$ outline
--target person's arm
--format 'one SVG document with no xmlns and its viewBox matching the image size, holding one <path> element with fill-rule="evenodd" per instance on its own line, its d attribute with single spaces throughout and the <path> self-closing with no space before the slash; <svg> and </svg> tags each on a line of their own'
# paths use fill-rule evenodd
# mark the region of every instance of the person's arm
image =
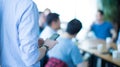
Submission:
<svg viewBox="0 0 120 67">
<path fill-rule="evenodd" d="M 38 16 L 38 11 L 36 5 L 30 0 L 25 0 L 21 6 L 23 6 L 23 9 L 19 12 L 21 13 L 20 15 L 20 19 L 17 27 L 18 29 L 18 36 L 19 46 L 19 50 L 20 56 L 22 60 L 26 66 L 31 66 L 35 64 L 36 64 L 36 61 L 37 63 L 39 59 L 40 60 L 45 54 L 46 49 L 44 48 L 37 49 L 39 48 L 38 43 L 39 35 L 39 31 Z M 53 47 L 56 43 L 57 42 L 51 41 L 46 41 L 44 44 L 48 46 L 49 48 Z"/>
<path fill-rule="evenodd" d="M 52 41 L 54 40 L 47 39 L 43 45 L 43 46 L 39 48 L 40 54 L 39 59 L 38 57 L 38 61 L 39 61 L 45 56 L 47 51 L 54 47 L 56 45 L 57 41 Z"/>
<path fill-rule="evenodd" d="M 40 55 L 38 59 L 39 62 L 46 54 L 46 52 L 49 50 L 47 48 L 42 46 L 40 49 L 39 47 Z"/>
<path fill-rule="evenodd" d="M 38 11 L 36 5 L 30 0 L 25 0 L 21 5 L 21 7 L 23 7 L 21 10 L 20 8 L 18 12 L 16 12 L 17 14 L 20 10 L 20 20 L 18 20 L 19 22 L 17 27 L 18 29 L 18 33 L 19 49 L 19 53 L 22 60 L 26 67 L 27 66 L 31 66 L 35 64 L 36 64 L 36 63 L 38 59 L 40 55 L 41 57 L 41 54 L 38 48 L 38 44 L 39 32 L 38 15 Z"/>
<path fill-rule="evenodd" d="M 112 35 L 112 40 L 113 42 L 116 38 L 117 34 L 115 30 L 116 29 L 111 29 L 110 32 Z"/>
<path fill-rule="evenodd" d="M 71 58 L 72 61 L 74 65 L 79 66 L 80 66 L 81 63 L 83 63 L 83 59 L 81 53 L 80 55 L 80 51 L 77 46 L 71 46 L 73 47 L 70 54 Z"/>
<path fill-rule="evenodd" d="M 86 31 L 86 35 L 85 38 L 89 38 L 89 34 L 91 31 L 91 27 Z"/>
<path fill-rule="evenodd" d="M 92 23 L 90 27 L 87 31 L 86 34 L 86 38 L 93 37 L 94 37 L 93 30 L 93 24 L 95 23 Z"/>
</svg>

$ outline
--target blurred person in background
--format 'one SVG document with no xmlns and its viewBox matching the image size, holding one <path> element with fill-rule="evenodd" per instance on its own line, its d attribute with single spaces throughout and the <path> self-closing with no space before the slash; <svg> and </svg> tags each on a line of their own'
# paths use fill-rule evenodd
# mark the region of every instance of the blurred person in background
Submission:
<svg viewBox="0 0 120 67">
<path fill-rule="evenodd" d="M 40 40 L 42 41 L 42 39 L 44 40 L 46 40 L 46 39 L 51 37 L 54 33 L 58 33 L 57 32 L 60 28 L 60 23 L 59 14 L 55 13 L 51 13 L 47 16 L 46 21 L 47 25 L 43 31 L 41 33 L 39 37 L 41 38 L 43 38 Z M 44 66 L 48 59 L 48 58 L 47 54 L 41 61 L 41 67 L 45 67 Z"/>
<path fill-rule="evenodd" d="M 48 40 L 45 41 L 43 46 L 41 47 L 38 46 L 39 32 L 39 28 L 38 19 L 39 19 L 38 15 L 38 11 L 37 7 L 33 1 L 31 0 L 0 0 L 0 3 L 2 3 L 2 13 L 2 19 L 0 17 L 0 20 L 2 20 L 1 25 L 0 34 L 0 47 L 1 63 L 1 67 L 40 67 L 40 60 L 45 56 L 46 52 L 47 51 L 53 47 L 57 42 L 56 41 Z"/>
<path fill-rule="evenodd" d="M 105 21 L 104 18 L 104 12 L 102 10 L 98 10 L 96 16 L 96 22 L 95 20 L 91 26 L 90 30 L 88 31 L 91 32 L 89 31 L 93 32 L 95 38 L 101 39 L 104 40 L 108 40 L 106 39 L 110 38 L 111 42 L 114 42 L 116 38 L 117 34 L 111 22 Z M 95 60 L 93 61 L 98 62 L 98 58 L 96 57 L 92 58 L 92 60 Z M 94 66 L 98 65 L 97 64 L 96 62 Z M 91 63 L 90 60 L 89 62 Z"/>
<path fill-rule="evenodd" d="M 41 38 L 43 38 L 43 40 L 47 40 L 46 39 L 51 37 L 54 33 L 58 33 L 57 32 L 60 28 L 60 23 L 59 14 L 55 13 L 50 13 L 47 17 L 46 19 L 47 25 L 43 31 L 41 32 L 40 37 Z"/>
<path fill-rule="evenodd" d="M 49 16 L 47 15 L 51 13 L 51 10 L 48 8 L 47 8 L 43 11 L 45 12 L 39 12 L 39 26 L 40 30 L 39 28 L 40 32 L 39 30 L 40 34 L 47 25 L 46 22 L 46 17 Z"/>
<path fill-rule="evenodd" d="M 45 27 L 46 25 L 46 18 L 43 12 L 39 12 L 39 29 L 40 31 L 39 32 L 41 33 Z"/>
<path fill-rule="evenodd" d="M 96 17 L 96 21 L 91 25 L 90 31 L 92 31 L 96 37 L 97 38 L 104 40 L 106 40 L 107 37 L 111 37 L 112 41 L 114 41 L 116 37 L 116 32 L 114 28 L 113 27 L 112 23 L 109 22 L 104 20 L 103 17 L 104 19 L 104 12 L 102 10 L 98 10 L 97 13 Z"/>
<path fill-rule="evenodd" d="M 72 20 L 68 23 L 66 31 L 63 36 L 59 37 L 57 40 L 59 43 L 53 48 L 48 52 L 49 59 L 50 59 L 46 65 L 46 67 L 49 67 L 50 65 L 55 65 L 55 66 L 56 67 L 60 67 L 56 65 L 56 64 L 58 63 L 53 60 L 56 59 L 57 59 L 62 61 L 68 65 L 64 67 L 86 67 L 86 64 L 83 64 L 83 60 L 81 55 L 80 52 L 79 48 L 75 44 L 72 40 L 72 38 L 76 37 L 77 33 L 81 30 L 82 26 L 81 22 L 79 20 L 75 19 L 74 19 Z M 53 66 L 51 66 L 53 67 L 55 67 Z"/>
<path fill-rule="evenodd" d="M 43 13 L 44 13 L 45 17 L 49 16 L 47 15 L 50 14 L 51 12 L 52 11 L 48 8 L 46 8 Z"/>
</svg>

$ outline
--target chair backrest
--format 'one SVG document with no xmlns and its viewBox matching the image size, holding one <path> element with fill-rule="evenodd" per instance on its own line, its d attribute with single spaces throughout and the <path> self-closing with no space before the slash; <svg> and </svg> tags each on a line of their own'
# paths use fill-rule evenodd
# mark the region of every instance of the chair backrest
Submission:
<svg viewBox="0 0 120 67">
<path fill-rule="evenodd" d="M 50 58 L 45 66 L 46 67 L 68 67 L 66 63 L 56 58 L 52 58 L 54 57 Z"/>
</svg>

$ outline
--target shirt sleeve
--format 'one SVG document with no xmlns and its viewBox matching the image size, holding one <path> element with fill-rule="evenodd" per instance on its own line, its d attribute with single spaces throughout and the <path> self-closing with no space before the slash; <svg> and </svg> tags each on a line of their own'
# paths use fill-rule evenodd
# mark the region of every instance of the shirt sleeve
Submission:
<svg viewBox="0 0 120 67">
<path fill-rule="evenodd" d="M 70 55 L 71 55 L 71 58 L 74 64 L 75 65 L 76 65 L 82 62 L 83 61 L 82 57 L 80 53 L 80 51 L 77 46 L 74 45 L 73 47 Z"/>
<path fill-rule="evenodd" d="M 37 61 L 40 54 L 38 47 L 38 43 L 39 33 L 38 18 L 38 11 L 36 6 L 32 1 L 29 5 L 28 4 L 26 9 L 25 9 L 23 14 L 22 14 L 18 28 L 19 38 L 20 44 L 19 49 L 20 47 L 21 58 L 25 64 L 26 66 L 30 66 L 36 63 L 36 61 Z M 24 7 L 26 7 L 25 5 Z"/>
</svg>

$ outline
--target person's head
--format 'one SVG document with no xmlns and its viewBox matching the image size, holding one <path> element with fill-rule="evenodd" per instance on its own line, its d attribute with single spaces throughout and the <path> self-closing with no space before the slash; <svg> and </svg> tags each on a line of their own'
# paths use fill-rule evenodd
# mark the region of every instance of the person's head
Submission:
<svg viewBox="0 0 120 67">
<path fill-rule="evenodd" d="M 75 37 L 79 31 L 80 31 L 82 27 L 82 23 L 78 20 L 76 19 L 74 19 L 70 21 L 67 26 L 66 32 L 72 36 Z"/>
<path fill-rule="evenodd" d="M 50 13 L 47 17 L 46 22 L 47 20 L 48 27 L 49 25 L 52 29 L 56 30 L 60 29 L 60 23 L 59 14 L 55 13 Z"/>
<path fill-rule="evenodd" d="M 46 8 L 44 11 L 45 16 L 47 17 L 48 14 L 52 12 L 51 11 L 49 8 Z"/>
<path fill-rule="evenodd" d="M 39 12 L 39 26 L 42 27 L 43 27 L 46 22 L 46 18 L 43 12 Z"/>
<path fill-rule="evenodd" d="M 98 10 L 97 12 L 96 19 L 98 21 L 103 21 L 104 13 L 102 10 Z"/>
</svg>

